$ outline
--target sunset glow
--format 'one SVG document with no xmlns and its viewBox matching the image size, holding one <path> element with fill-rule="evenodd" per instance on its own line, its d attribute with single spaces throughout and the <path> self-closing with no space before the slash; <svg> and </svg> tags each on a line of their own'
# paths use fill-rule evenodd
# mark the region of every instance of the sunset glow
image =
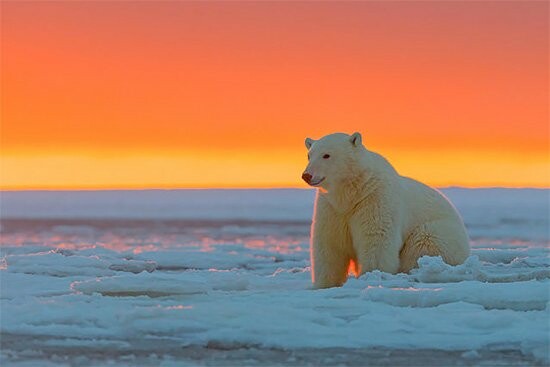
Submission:
<svg viewBox="0 0 550 367">
<path fill-rule="evenodd" d="M 318 138 L 330 132 L 362 132 L 365 146 L 386 156 L 401 173 L 437 186 L 469 186 L 550 187 L 548 91 L 548 2 L 397 2 L 277 2 L 1 2 L 1 189 L 179 188 L 184 187 L 306 187 L 299 177 L 306 164 L 305 137 Z"/>
</svg>

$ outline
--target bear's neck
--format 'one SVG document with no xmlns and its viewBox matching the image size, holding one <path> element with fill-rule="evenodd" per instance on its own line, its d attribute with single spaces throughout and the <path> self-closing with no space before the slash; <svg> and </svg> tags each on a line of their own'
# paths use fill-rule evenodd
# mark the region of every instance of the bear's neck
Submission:
<svg viewBox="0 0 550 367">
<path fill-rule="evenodd" d="M 340 214 L 345 214 L 350 212 L 362 201 L 368 197 L 375 194 L 382 186 L 382 182 L 378 179 L 374 177 L 371 177 L 366 180 L 362 180 L 357 176 L 344 180 L 337 188 L 320 193 L 324 195 L 333 208 Z"/>
</svg>

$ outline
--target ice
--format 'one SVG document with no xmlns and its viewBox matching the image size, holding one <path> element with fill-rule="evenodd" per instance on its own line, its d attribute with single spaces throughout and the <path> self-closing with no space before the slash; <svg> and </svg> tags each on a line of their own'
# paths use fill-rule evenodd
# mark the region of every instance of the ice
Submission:
<svg viewBox="0 0 550 367">
<path fill-rule="evenodd" d="M 415 350 L 448 351 L 468 364 L 508 351 L 520 354 L 520 364 L 550 364 L 549 349 L 550 264 L 548 227 L 548 190 L 474 190 L 452 189 L 446 191 L 461 212 L 472 236 L 472 254 L 463 265 L 449 266 L 437 257 L 424 257 L 410 274 L 391 274 L 375 271 L 356 278 L 351 277 L 343 287 L 320 290 L 311 288 L 308 235 L 313 193 L 304 190 L 260 191 L 200 191 L 196 199 L 191 192 L 148 192 L 143 201 L 136 192 L 124 193 L 117 200 L 117 193 L 69 193 L 65 201 L 61 193 L 10 193 L 7 207 L 2 201 L 2 227 L 0 273 L 0 294 L 2 345 L 1 362 L 35 365 L 61 364 L 74 365 L 130 365 L 191 364 L 188 360 L 180 361 L 182 350 L 197 348 L 227 351 L 277 350 L 287 352 L 331 350 L 342 347 L 347 351 L 372 350 L 398 351 Z M 208 199 L 226 197 L 218 209 Z M 53 205 L 51 218 L 46 211 L 47 205 Z M 37 210 L 35 217 L 25 204 Z"/>
<path fill-rule="evenodd" d="M 265 195 L 265 190 L 151 190 L 129 191 L 104 191 L 56 192 L 46 191 L 2 192 L 2 216 L 17 218 L 119 218 L 132 219 L 169 218 L 192 219 L 225 219 L 230 218 L 264 220 L 306 220 L 310 218 L 314 195 L 314 190 L 284 189 L 277 191 L 277 195 Z"/>
<path fill-rule="evenodd" d="M 511 284 L 493 283 L 482 283 L 470 281 L 463 281 L 452 285 L 439 284 L 435 285 L 400 287 L 371 286 L 366 289 L 364 297 L 369 300 L 386 303 L 391 305 L 403 307 L 430 307 L 457 302 L 463 302 L 480 305 L 487 309 L 508 309 L 522 311 L 545 310 L 548 300 L 548 290 L 538 281 L 515 282 Z M 526 292 L 529 296 L 525 297 Z"/>
<path fill-rule="evenodd" d="M 17 272 L 31 274 L 36 274 L 49 275 L 57 277 L 64 277 L 74 275 L 89 276 L 114 275 L 116 271 L 123 271 L 127 272 L 138 273 L 145 270 L 150 272 L 156 269 L 156 263 L 152 261 L 129 260 L 122 258 L 113 259 L 109 257 L 103 258 L 97 255 L 88 256 L 84 255 L 79 255 L 74 252 L 65 252 L 62 250 L 57 249 L 45 252 L 33 253 L 26 255 L 9 255 L 5 257 L 8 272 Z"/>
</svg>

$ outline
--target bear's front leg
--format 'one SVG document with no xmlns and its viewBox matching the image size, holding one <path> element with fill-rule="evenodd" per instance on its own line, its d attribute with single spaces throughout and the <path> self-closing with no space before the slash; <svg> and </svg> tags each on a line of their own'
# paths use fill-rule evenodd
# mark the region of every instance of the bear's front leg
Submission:
<svg viewBox="0 0 550 367">
<path fill-rule="evenodd" d="M 350 228 L 353 246 L 357 259 L 358 276 L 374 270 L 379 270 L 385 272 L 394 274 L 398 272 L 400 264 L 399 253 L 402 246 L 401 236 L 399 232 L 399 228 L 394 217 L 387 216 L 383 213 L 370 210 L 363 210 L 356 213 L 350 220 Z"/>
<path fill-rule="evenodd" d="M 351 257 L 349 249 L 351 246 L 351 238 L 345 222 L 339 218 L 330 205 L 324 199 L 317 197 L 312 225 L 311 244 L 311 253 L 312 281 L 315 288 L 326 288 L 340 286 L 344 284 L 347 279 L 348 273 L 348 269 Z"/>
<path fill-rule="evenodd" d="M 399 252 L 397 249 L 397 243 L 394 239 L 383 236 L 372 236 L 366 235 L 359 239 L 358 238 L 357 245 L 355 245 L 356 241 L 354 239 L 354 247 L 356 249 L 358 276 L 362 275 L 367 272 L 378 270 L 388 273 L 395 274 L 399 271 L 400 262 L 399 261 Z"/>
</svg>

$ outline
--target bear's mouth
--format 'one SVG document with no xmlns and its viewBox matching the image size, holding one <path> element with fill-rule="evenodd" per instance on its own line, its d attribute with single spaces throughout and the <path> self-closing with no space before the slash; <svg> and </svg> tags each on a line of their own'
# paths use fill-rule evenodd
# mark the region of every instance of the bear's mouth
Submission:
<svg viewBox="0 0 550 367">
<path fill-rule="evenodd" d="M 312 181 L 309 183 L 311 187 L 312 186 L 317 186 L 325 180 L 325 177 L 322 178 L 316 181 Z"/>
</svg>

